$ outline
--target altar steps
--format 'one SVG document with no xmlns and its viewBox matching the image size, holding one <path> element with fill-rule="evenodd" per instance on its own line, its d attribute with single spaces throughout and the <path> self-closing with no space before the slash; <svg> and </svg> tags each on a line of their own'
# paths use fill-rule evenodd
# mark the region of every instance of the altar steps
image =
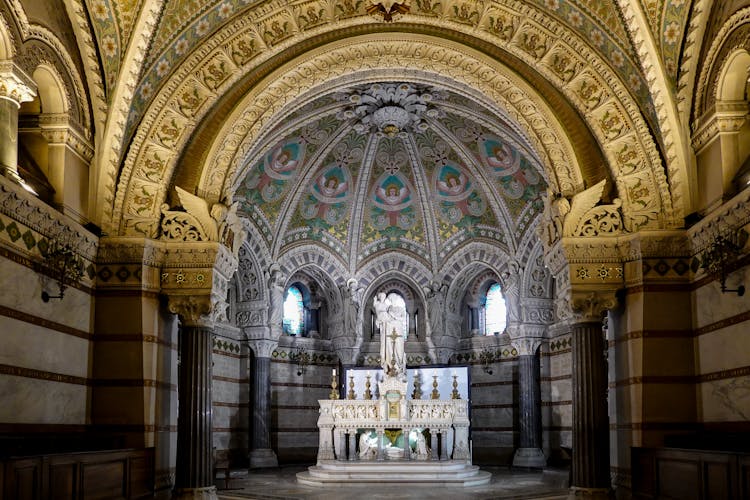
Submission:
<svg viewBox="0 0 750 500">
<path fill-rule="evenodd" d="M 308 471 L 297 473 L 297 482 L 305 485 L 334 487 L 338 486 L 359 485 L 364 486 L 390 484 L 400 484 L 460 487 L 480 486 L 489 483 L 491 474 L 463 461 L 376 461 L 350 462 L 330 460 L 308 468 Z"/>
</svg>

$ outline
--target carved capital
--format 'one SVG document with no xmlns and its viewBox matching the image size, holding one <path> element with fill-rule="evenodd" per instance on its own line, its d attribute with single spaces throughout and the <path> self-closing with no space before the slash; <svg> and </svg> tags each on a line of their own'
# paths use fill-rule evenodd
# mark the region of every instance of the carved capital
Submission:
<svg viewBox="0 0 750 500">
<path fill-rule="evenodd" d="M 194 295 L 168 295 L 168 307 L 169 311 L 179 316 L 181 322 L 186 325 L 193 326 L 212 326 L 213 323 L 210 317 L 210 313 L 212 308 L 212 303 L 210 295 Z"/>
<path fill-rule="evenodd" d="M 734 133 L 738 132 L 746 120 L 748 113 L 748 102 L 744 101 L 718 101 L 716 104 L 716 112 L 715 117 L 717 124 L 718 131 L 721 133 Z"/>
<path fill-rule="evenodd" d="M 590 322 L 598 322 L 602 320 L 604 314 L 607 310 L 615 307 L 617 303 L 614 290 L 610 291 L 598 291 L 574 292 L 571 297 L 570 306 L 572 314 L 571 322 L 575 323 Z"/>
<path fill-rule="evenodd" d="M 251 340 L 249 344 L 255 356 L 259 358 L 270 358 L 274 350 L 278 344 L 278 341 L 274 340 L 266 339 L 257 339 L 255 340 Z"/>
<path fill-rule="evenodd" d="M 33 80 L 17 65 L 10 59 L 5 61 L 0 61 L 0 99 L 5 99 L 13 102 L 19 108 L 21 103 L 33 100 L 37 93 L 37 87 Z"/>
<path fill-rule="evenodd" d="M 512 340 L 511 344 L 517 351 L 519 355 L 534 355 L 541 344 L 543 339 L 541 338 L 521 338 Z"/>
</svg>

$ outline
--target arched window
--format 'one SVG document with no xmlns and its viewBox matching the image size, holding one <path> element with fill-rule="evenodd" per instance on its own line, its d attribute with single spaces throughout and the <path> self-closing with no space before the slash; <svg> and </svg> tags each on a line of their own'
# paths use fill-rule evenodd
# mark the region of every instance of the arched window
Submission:
<svg viewBox="0 0 750 500">
<path fill-rule="evenodd" d="M 487 290 L 485 306 L 485 335 L 492 335 L 497 333 L 501 333 L 505 330 L 507 319 L 506 304 L 502 292 L 501 287 L 499 283 L 495 283 Z"/>
<path fill-rule="evenodd" d="M 283 329 L 285 333 L 289 335 L 300 336 L 304 331 L 304 304 L 302 292 L 297 286 L 292 286 L 287 290 L 283 306 Z"/>
</svg>

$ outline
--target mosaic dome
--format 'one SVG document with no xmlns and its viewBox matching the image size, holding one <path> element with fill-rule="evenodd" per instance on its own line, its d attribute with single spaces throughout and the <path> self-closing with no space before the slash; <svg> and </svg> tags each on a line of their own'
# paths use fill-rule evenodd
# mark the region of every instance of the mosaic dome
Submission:
<svg viewBox="0 0 750 500">
<path fill-rule="evenodd" d="M 262 238 L 276 257 L 295 246 L 312 243 L 326 247 L 344 261 L 360 264 L 386 251 L 406 252 L 435 271 L 453 251 L 478 238 L 499 245 L 511 256 L 535 235 L 532 227 L 543 206 L 540 195 L 548 187 L 541 165 L 527 142 L 510 119 L 452 91 L 428 85 L 399 82 L 382 82 L 353 87 L 314 99 L 278 124 L 249 158 L 234 198 L 241 203 L 239 212 L 249 219 L 256 237 Z"/>
</svg>

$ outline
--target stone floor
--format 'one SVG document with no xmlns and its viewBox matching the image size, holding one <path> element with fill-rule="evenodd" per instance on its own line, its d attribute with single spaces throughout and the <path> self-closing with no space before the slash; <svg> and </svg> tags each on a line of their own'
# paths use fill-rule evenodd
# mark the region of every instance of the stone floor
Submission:
<svg viewBox="0 0 750 500">
<path fill-rule="evenodd" d="M 371 487 L 338 487 L 334 489 L 326 489 L 298 485 L 296 481 L 296 473 L 307 469 L 301 466 L 253 470 L 244 477 L 231 476 L 228 490 L 223 479 L 217 479 L 218 497 L 223 500 L 246 499 L 261 499 L 364 500 L 369 499 L 428 500 L 447 499 L 454 500 L 485 499 L 563 499 L 567 497 L 568 471 L 555 469 L 536 472 L 514 470 L 506 467 L 481 467 L 494 475 L 488 485 L 468 488 L 452 488 L 408 487 L 388 486 L 375 490 Z"/>
</svg>

